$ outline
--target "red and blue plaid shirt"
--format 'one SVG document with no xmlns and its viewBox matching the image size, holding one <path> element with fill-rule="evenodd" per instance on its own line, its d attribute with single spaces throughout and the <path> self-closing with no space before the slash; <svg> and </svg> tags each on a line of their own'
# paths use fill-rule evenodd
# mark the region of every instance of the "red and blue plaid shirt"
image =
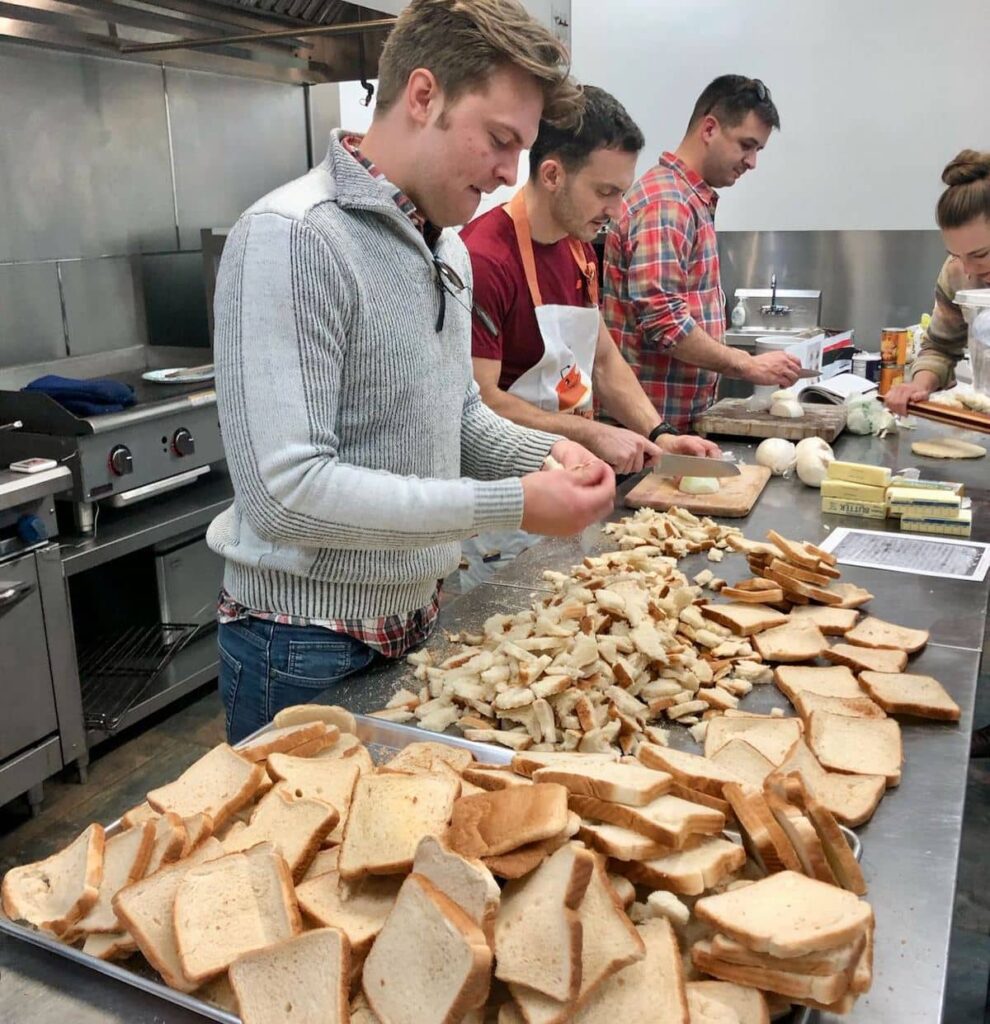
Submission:
<svg viewBox="0 0 990 1024">
<path fill-rule="evenodd" d="M 222 623 L 237 621 L 248 616 L 281 624 L 299 626 L 317 626 L 353 637 L 389 659 L 399 657 L 428 637 L 435 624 L 439 611 L 439 591 L 435 592 L 430 604 L 407 614 L 358 619 L 327 619 L 316 620 L 280 613 L 250 609 L 237 602 L 226 590 L 221 590 L 218 608 L 218 620 Z M 392 199 L 429 241 L 431 231 L 437 231 L 418 210 L 412 200 L 400 189 L 395 186 Z M 344 148 L 376 179 L 385 180 L 385 176 L 376 165 L 361 154 L 359 149 L 360 137 L 347 135 L 342 141 Z"/>
<path fill-rule="evenodd" d="M 663 419 L 682 431 L 713 402 L 719 374 L 674 359 L 671 349 L 698 326 L 722 344 L 725 338 L 725 303 L 720 284 L 719 263 L 714 217 L 718 196 L 702 178 L 671 153 L 664 153 L 657 164 L 639 179 L 626 196 L 620 217 L 610 226 L 605 248 L 603 282 L 603 314 L 610 332 Z"/>
</svg>

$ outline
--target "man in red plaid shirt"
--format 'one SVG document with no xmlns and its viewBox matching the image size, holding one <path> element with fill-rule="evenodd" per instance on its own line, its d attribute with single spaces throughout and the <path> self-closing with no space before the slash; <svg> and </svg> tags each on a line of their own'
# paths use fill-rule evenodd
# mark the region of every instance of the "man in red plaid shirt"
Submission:
<svg viewBox="0 0 990 1024">
<path fill-rule="evenodd" d="M 688 430 L 693 420 L 713 402 L 719 373 L 756 384 L 788 387 L 796 382 L 800 363 L 784 351 L 755 356 L 725 345 L 725 301 L 721 288 L 714 217 L 719 188 L 728 187 L 756 166 L 757 156 L 781 121 L 766 86 L 760 80 L 727 74 L 714 80 L 698 98 L 685 136 L 675 153 L 666 152 L 627 194 L 620 217 L 610 227 L 605 250 L 603 315 L 610 331 L 663 419 L 679 430 Z"/>
</svg>

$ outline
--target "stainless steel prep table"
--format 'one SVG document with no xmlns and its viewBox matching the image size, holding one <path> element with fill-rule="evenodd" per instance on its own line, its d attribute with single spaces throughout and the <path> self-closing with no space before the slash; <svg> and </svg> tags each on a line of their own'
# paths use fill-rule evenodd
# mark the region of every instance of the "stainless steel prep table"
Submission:
<svg viewBox="0 0 990 1024">
<path fill-rule="evenodd" d="M 906 763 L 900 787 L 889 792 L 871 822 L 858 831 L 864 842 L 863 864 L 877 918 L 877 949 L 873 989 L 845 1019 L 822 1014 L 824 1024 L 846 1021 L 863 1024 L 936 1024 L 941 1019 L 961 829 L 972 714 L 987 616 L 988 582 L 971 584 L 845 567 L 843 577 L 868 587 L 876 596 L 869 609 L 882 617 L 932 630 L 932 641 L 911 667 L 939 678 L 964 710 L 960 725 L 902 722 Z M 0 1021 L 16 1020 L 25 1024 L 62 1019 L 85 1023 L 185 1024 L 202 1019 L 0 935 Z M 477 629 L 490 613 L 522 610 L 542 583 L 544 569 L 565 570 L 587 554 L 609 548 L 608 538 L 595 527 L 574 540 L 546 540 L 508 566 L 495 581 L 448 603 L 440 615 L 446 630 Z M 941 433 L 934 425 L 920 424 L 917 430 L 883 441 L 844 435 L 835 446 L 840 458 L 901 468 L 918 464 L 926 477 L 964 482 L 974 505 L 974 540 L 990 540 L 990 476 L 986 461 L 924 461 L 910 454 L 910 441 Z M 735 521 L 751 538 L 760 538 L 770 527 L 800 539 L 822 540 L 834 525 L 884 529 L 884 523 L 833 516 L 821 517 L 818 492 L 795 481 L 772 480 L 750 517 Z M 375 668 L 323 696 L 360 712 L 376 710 L 411 676 L 407 667 L 401 664 Z M 680 564 L 690 576 L 707 567 L 730 580 L 747 574 L 744 557 L 729 553 L 721 564 L 709 563 L 704 555 L 693 555 Z M 747 698 L 746 705 L 759 710 L 787 704 L 772 687 L 763 687 Z M 752 460 L 753 446 L 727 444 L 742 457 Z M 431 644 L 445 645 L 440 635 Z"/>
</svg>

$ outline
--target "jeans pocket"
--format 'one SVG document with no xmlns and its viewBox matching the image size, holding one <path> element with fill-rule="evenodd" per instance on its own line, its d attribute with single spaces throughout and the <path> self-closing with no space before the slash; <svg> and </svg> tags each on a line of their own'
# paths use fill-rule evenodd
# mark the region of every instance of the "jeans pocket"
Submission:
<svg viewBox="0 0 990 1024">
<path fill-rule="evenodd" d="M 297 704 L 311 702 L 320 694 L 348 676 L 365 668 L 375 659 L 375 652 L 360 641 L 347 637 L 335 637 L 322 640 L 289 640 L 284 671 L 272 664 L 270 669 L 267 713 L 271 719 L 282 708 Z"/>
<path fill-rule="evenodd" d="M 218 643 L 219 663 L 219 686 L 220 694 L 225 710 L 225 728 L 228 738 L 231 734 L 231 726 L 243 665 Z"/>
</svg>

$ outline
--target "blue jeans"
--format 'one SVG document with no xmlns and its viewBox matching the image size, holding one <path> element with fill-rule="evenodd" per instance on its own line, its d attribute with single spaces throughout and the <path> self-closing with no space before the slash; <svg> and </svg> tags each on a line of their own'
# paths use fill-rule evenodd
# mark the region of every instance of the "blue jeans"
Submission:
<svg viewBox="0 0 990 1024">
<path fill-rule="evenodd" d="M 313 702 L 318 695 L 350 675 L 367 667 L 377 656 L 373 649 L 352 637 L 317 626 L 294 626 L 249 617 L 218 625 L 219 665 L 219 686 L 226 713 L 226 730 L 228 742 L 235 743 L 271 721 L 279 710 L 292 705 Z"/>
</svg>

